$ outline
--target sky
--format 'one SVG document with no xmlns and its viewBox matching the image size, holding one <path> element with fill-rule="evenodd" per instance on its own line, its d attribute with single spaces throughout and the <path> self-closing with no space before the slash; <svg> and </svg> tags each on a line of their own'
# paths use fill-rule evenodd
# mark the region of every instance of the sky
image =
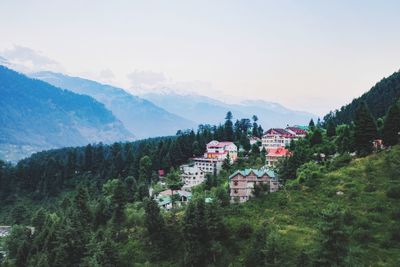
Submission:
<svg viewBox="0 0 400 267">
<path fill-rule="evenodd" d="M 195 92 L 228 101 L 244 99 L 261 99 L 280 103 L 290 108 L 307 111 L 322 115 L 347 103 L 372 87 L 376 82 L 400 69 L 400 15 L 400 1 L 305 0 L 281 1 L 230 0 L 210 1 L 170 0 L 116 1 L 0 0 L 0 62 L 7 60 L 25 72 L 51 70 L 88 78 L 120 86 L 134 92 L 153 91 L 169 88 L 185 92 Z"/>
</svg>

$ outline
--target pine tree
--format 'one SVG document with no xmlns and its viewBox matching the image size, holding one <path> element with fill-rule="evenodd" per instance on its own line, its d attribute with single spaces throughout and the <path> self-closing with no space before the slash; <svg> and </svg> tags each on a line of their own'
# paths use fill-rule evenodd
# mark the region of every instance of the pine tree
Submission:
<svg viewBox="0 0 400 267">
<path fill-rule="evenodd" d="M 253 122 L 252 131 L 252 135 L 256 137 L 260 137 L 257 121 L 258 121 L 258 117 L 255 115 L 252 116 Z"/>
<path fill-rule="evenodd" d="M 348 237 L 345 231 L 344 219 L 343 213 L 337 205 L 330 205 L 327 209 L 322 212 L 322 222 L 320 226 L 321 237 L 320 244 L 320 249 L 318 257 L 318 266 L 344 266 L 345 264 L 346 257 L 348 253 Z"/>
<path fill-rule="evenodd" d="M 375 138 L 376 138 L 377 134 L 377 130 L 376 125 L 366 103 L 367 102 L 362 102 L 356 110 L 354 123 L 355 125 L 355 130 L 354 135 L 355 147 L 358 155 L 364 156 L 370 154 L 373 148 L 372 143 Z"/>
<path fill-rule="evenodd" d="M 387 113 L 386 117 L 384 121 L 383 132 L 383 141 L 385 146 L 391 146 L 395 145 L 399 143 L 400 133 L 400 108 L 398 103 L 394 103 L 389 109 Z"/>
<path fill-rule="evenodd" d="M 224 140 L 227 141 L 233 141 L 234 134 L 233 131 L 232 114 L 230 111 L 227 114 L 225 119 L 226 119 L 224 127 Z"/>
<path fill-rule="evenodd" d="M 314 146 L 322 143 L 323 139 L 322 135 L 321 130 L 317 128 L 312 134 L 310 141 L 311 145 Z"/>
<path fill-rule="evenodd" d="M 161 259 L 165 256 L 168 248 L 165 223 L 157 203 L 153 200 L 146 200 L 145 203 L 145 226 L 147 230 L 147 234 L 150 242 L 149 245 L 151 249 L 151 255 L 153 259 L 157 260 Z"/>
<path fill-rule="evenodd" d="M 140 183 L 145 183 L 149 184 L 151 179 L 152 167 L 152 162 L 149 156 L 145 156 L 140 159 L 139 168 L 139 179 Z"/>
<path fill-rule="evenodd" d="M 329 122 L 328 120 L 327 126 L 326 133 L 328 137 L 332 137 L 336 135 L 336 128 L 334 123 L 331 119 Z"/>
<path fill-rule="evenodd" d="M 315 128 L 315 124 L 312 118 L 309 123 L 309 126 L 310 130 L 314 130 Z"/>
</svg>

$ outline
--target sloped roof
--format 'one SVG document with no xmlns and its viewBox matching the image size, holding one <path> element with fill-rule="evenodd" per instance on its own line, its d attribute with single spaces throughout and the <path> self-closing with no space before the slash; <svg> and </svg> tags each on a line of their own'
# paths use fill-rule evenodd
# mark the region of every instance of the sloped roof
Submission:
<svg viewBox="0 0 400 267">
<path fill-rule="evenodd" d="M 289 137 L 294 136 L 293 134 L 286 130 L 282 128 L 272 128 L 270 129 L 264 133 L 264 135 L 271 134 L 276 134 L 284 136 L 288 136 Z"/>
<path fill-rule="evenodd" d="M 267 156 L 283 156 L 290 155 L 290 151 L 287 149 L 283 147 L 279 147 L 277 148 L 272 148 L 268 149 Z"/>
<path fill-rule="evenodd" d="M 260 178 L 265 175 L 265 174 L 274 179 L 276 178 L 275 173 L 274 171 L 268 168 L 264 167 L 263 167 L 259 169 L 253 169 L 251 168 L 243 170 L 238 170 L 231 175 L 230 175 L 228 179 L 230 180 L 231 179 L 235 176 L 239 174 L 240 174 L 243 176 L 247 176 L 252 172 L 257 176 L 255 177 Z"/>
</svg>

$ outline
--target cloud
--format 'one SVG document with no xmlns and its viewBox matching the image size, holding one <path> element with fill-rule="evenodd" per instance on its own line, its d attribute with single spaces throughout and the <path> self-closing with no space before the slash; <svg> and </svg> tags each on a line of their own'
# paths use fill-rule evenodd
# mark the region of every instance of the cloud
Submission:
<svg viewBox="0 0 400 267">
<path fill-rule="evenodd" d="M 4 59 L 6 59 L 7 65 L 12 68 L 16 69 L 23 72 L 32 72 L 49 70 L 54 71 L 65 71 L 61 64 L 56 61 L 49 58 L 43 55 L 39 52 L 27 47 L 15 45 L 10 49 L 6 49 L 0 52 L 0 56 Z"/>
<path fill-rule="evenodd" d="M 143 71 L 135 70 L 135 71 L 128 74 L 127 77 L 130 80 L 132 87 L 143 86 L 153 86 L 167 82 L 167 79 L 164 73 L 155 72 L 151 71 Z"/>
</svg>

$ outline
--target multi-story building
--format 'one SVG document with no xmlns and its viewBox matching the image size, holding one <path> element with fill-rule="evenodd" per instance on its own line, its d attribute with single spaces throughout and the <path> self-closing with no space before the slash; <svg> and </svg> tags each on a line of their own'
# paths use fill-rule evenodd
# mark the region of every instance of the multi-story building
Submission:
<svg viewBox="0 0 400 267">
<path fill-rule="evenodd" d="M 253 194 L 254 189 L 256 185 L 264 184 L 268 184 L 270 192 L 276 192 L 279 188 L 279 183 L 277 179 L 273 170 L 264 167 L 260 169 L 246 169 L 241 171 L 237 171 L 230 176 L 229 177 L 230 194 L 231 202 L 240 202 L 238 203 L 246 202 Z"/>
<path fill-rule="evenodd" d="M 205 178 L 205 172 L 195 165 L 183 165 L 180 167 L 181 173 L 181 178 L 183 183 L 184 181 L 184 184 L 182 188 L 183 190 L 190 191 L 193 186 L 196 186 L 204 182 Z"/>
<path fill-rule="evenodd" d="M 207 174 L 218 175 L 222 168 L 223 160 L 211 158 L 192 158 L 194 166 L 198 167 L 200 170 Z"/>
<path fill-rule="evenodd" d="M 262 138 L 262 146 L 267 150 L 271 148 L 285 147 L 290 145 L 290 142 L 295 139 L 297 139 L 295 134 L 293 134 L 286 130 L 281 128 L 273 128 L 271 129 L 270 129 L 266 132 L 265 133 Z"/>
<path fill-rule="evenodd" d="M 232 142 L 221 142 L 213 140 L 207 144 L 207 150 L 204 156 L 204 158 L 223 160 L 224 160 L 229 156 L 232 164 L 237 158 L 237 146 Z"/>
<path fill-rule="evenodd" d="M 289 157 L 291 154 L 289 150 L 283 147 L 279 147 L 277 148 L 270 148 L 267 150 L 266 159 L 266 163 L 268 167 L 275 167 L 280 158 Z"/>
<path fill-rule="evenodd" d="M 300 126 L 294 126 L 290 127 L 286 127 L 286 129 L 289 133 L 293 134 L 298 138 L 305 138 L 307 134 L 307 131 L 303 128 L 298 127 Z"/>
</svg>

